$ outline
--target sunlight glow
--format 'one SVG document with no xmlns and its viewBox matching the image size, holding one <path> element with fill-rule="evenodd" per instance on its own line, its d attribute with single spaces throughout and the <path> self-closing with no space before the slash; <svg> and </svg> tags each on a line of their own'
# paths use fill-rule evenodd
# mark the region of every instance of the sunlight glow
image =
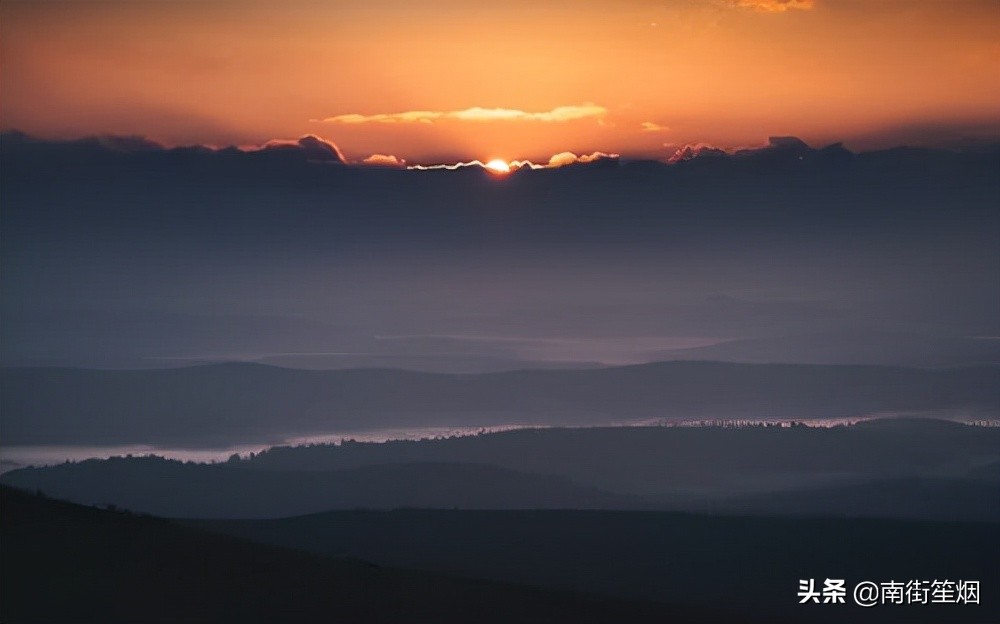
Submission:
<svg viewBox="0 0 1000 624">
<path fill-rule="evenodd" d="M 494 159 L 487 162 L 484 166 L 486 169 L 494 173 L 505 174 L 510 172 L 510 165 L 506 162 L 500 159 Z"/>
</svg>

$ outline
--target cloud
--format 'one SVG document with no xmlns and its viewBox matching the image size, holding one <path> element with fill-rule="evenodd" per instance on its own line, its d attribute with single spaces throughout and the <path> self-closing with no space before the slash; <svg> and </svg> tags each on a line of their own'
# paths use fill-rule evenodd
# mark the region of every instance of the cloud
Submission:
<svg viewBox="0 0 1000 624">
<path fill-rule="evenodd" d="M 784 12 L 791 9 L 808 10 L 814 8 L 815 4 L 815 0 L 731 0 L 730 5 L 738 7 L 752 9 L 757 11 L 773 13 L 778 12 Z"/>
<path fill-rule="evenodd" d="M 320 120 L 310 120 L 334 123 L 352 124 L 373 123 L 410 123 L 415 122 L 430 123 L 445 116 L 445 113 L 432 111 L 409 111 L 400 113 L 366 115 L 356 114 L 347 114 L 330 117 Z"/>
<path fill-rule="evenodd" d="M 658 124 L 654 122 L 649 122 L 647 121 L 640 124 L 644 132 L 655 132 L 668 131 L 669 127 Z"/>
<path fill-rule="evenodd" d="M 410 165 L 405 168 L 412 170 L 456 170 L 462 168 L 476 166 L 486 169 L 489 169 L 483 161 L 477 159 L 472 161 L 447 164 L 417 165 Z M 508 164 L 513 172 L 522 168 L 537 169 L 541 169 L 547 167 L 544 165 L 540 165 L 528 160 L 512 160 Z"/>
<path fill-rule="evenodd" d="M 663 146 L 674 151 L 665 161 L 670 164 L 705 158 L 732 157 L 736 159 L 748 159 L 759 162 L 764 159 L 772 164 L 783 162 L 800 162 L 807 159 L 819 158 L 828 163 L 835 162 L 842 162 L 853 157 L 853 153 L 846 149 L 842 143 L 835 143 L 816 150 L 796 136 L 770 136 L 766 144 L 762 146 L 738 147 L 724 148 L 704 143 L 685 144 L 681 145 L 665 143 Z"/>
<path fill-rule="evenodd" d="M 509 163 L 512 169 L 520 169 L 526 167 L 533 170 L 546 168 L 545 165 L 538 164 L 533 162 L 529 160 L 514 160 Z"/>
<path fill-rule="evenodd" d="M 772 136 L 768 138 L 768 147 L 778 149 L 806 150 L 810 149 L 806 143 L 797 137 L 793 136 Z"/>
<path fill-rule="evenodd" d="M 606 108 L 590 103 L 580 105 L 566 106 L 560 106 L 544 112 L 527 112 L 515 109 L 487 108 L 474 107 L 463 111 L 456 111 L 449 113 L 447 117 L 468 121 L 519 120 L 549 122 L 562 122 L 594 117 L 600 117 L 606 114 Z"/>
<path fill-rule="evenodd" d="M 410 165 L 405 168 L 411 170 L 455 170 L 461 168 L 473 166 L 477 166 L 485 168 L 485 163 L 479 160 L 474 160 L 472 161 L 449 164 L 417 165 Z"/>
<path fill-rule="evenodd" d="M 573 152 L 562 152 L 552 156 L 548 162 L 548 167 L 558 167 L 575 163 L 578 158 Z"/>
<path fill-rule="evenodd" d="M 567 151 L 553 155 L 549 160 L 546 167 L 551 168 L 555 168 L 580 163 L 584 164 L 593 162 L 604 159 L 618 159 L 621 155 L 612 153 L 594 152 L 590 154 L 578 156 L 572 152 Z"/>
<path fill-rule="evenodd" d="M 301 150 L 308 159 L 317 161 L 347 163 L 346 159 L 337 146 L 331 142 L 311 134 L 303 136 L 296 140 L 274 139 L 269 141 L 260 147 L 260 151 L 277 150 L 289 150 L 296 149 Z"/>
<path fill-rule="evenodd" d="M 405 166 L 406 161 L 393 155 L 379 154 L 372 154 L 361 161 L 366 165 L 386 167 L 401 167 Z"/>
<path fill-rule="evenodd" d="M 721 148 L 705 143 L 697 143 L 679 146 L 667 145 L 664 146 L 675 148 L 673 154 L 666 161 L 671 164 L 704 156 L 724 156 L 729 155 L 727 151 Z"/>
<path fill-rule="evenodd" d="M 164 149 L 163 146 L 142 136 L 132 135 L 100 135 L 92 139 L 98 144 L 111 150 L 116 151 L 129 153 L 149 151 L 160 151 Z"/>
<path fill-rule="evenodd" d="M 9 130 L 1 133 L 4 147 L 50 144 L 62 143 L 88 147 L 98 147 L 105 150 L 129 154 L 139 152 L 158 152 L 166 149 L 163 145 L 139 135 L 126 135 L 106 134 L 81 138 L 68 141 L 46 141 L 28 135 L 18 130 Z"/>
<path fill-rule="evenodd" d="M 508 163 L 513 171 L 525 168 L 533 170 L 557 168 L 575 164 L 586 164 L 606 160 L 617 160 L 621 156 L 615 153 L 593 152 L 589 154 L 580 155 L 567 151 L 553 155 L 544 165 L 528 160 L 513 160 Z M 418 170 L 453 170 L 473 166 L 486 167 L 485 162 L 478 160 L 448 164 L 414 165 L 407 166 L 407 169 Z"/>
<path fill-rule="evenodd" d="M 604 107 L 591 103 L 585 103 L 580 105 L 559 106 L 547 111 L 537 112 L 529 112 L 518 109 L 473 107 L 460 110 L 444 111 L 408 111 L 396 113 L 382 113 L 370 115 L 353 114 L 344 114 L 313 121 L 344 124 L 387 123 L 433 123 L 440 120 L 451 120 L 476 122 L 497 121 L 565 122 L 589 118 L 601 118 L 608 112 Z"/>
</svg>

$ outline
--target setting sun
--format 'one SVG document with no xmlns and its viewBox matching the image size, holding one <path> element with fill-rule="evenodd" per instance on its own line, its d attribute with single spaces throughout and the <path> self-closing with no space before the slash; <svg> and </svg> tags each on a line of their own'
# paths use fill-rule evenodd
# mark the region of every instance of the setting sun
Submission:
<svg viewBox="0 0 1000 624">
<path fill-rule="evenodd" d="M 505 174 L 510 172 L 510 167 L 508 163 L 500 159 L 492 159 L 483 166 L 492 173 Z"/>
</svg>

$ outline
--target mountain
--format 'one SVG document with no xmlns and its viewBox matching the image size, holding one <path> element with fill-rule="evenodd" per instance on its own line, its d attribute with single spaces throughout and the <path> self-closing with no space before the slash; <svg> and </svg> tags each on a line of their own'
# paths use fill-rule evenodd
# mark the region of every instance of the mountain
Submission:
<svg viewBox="0 0 1000 624">
<path fill-rule="evenodd" d="M 500 373 L 456 375 L 377 369 L 309 371 L 245 364 L 226 364 L 170 369 L 125 371 L 48 368 L 0 368 L 0 412 L 6 445 L 71 444 L 123 444 L 228 445 L 244 442 L 279 441 L 293 435 L 401 426 L 492 425 L 508 423 L 582 425 L 645 419 L 787 418 L 804 419 L 863 416 L 871 413 L 937 411 L 992 415 L 1000 414 L 1000 369 L 986 366 L 936 370 L 840 365 L 747 365 L 712 362 L 667 362 L 644 365 L 584 370 L 529 370 Z"/>
<path fill-rule="evenodd" d="M 244 459 L 235 456 L 223 464 L 186 463 L 154 457 L 127 457 L 12 470 L 0 476 L 0 482 L 82 503 L 113 504 L 128 509 L 173 517 L 272 518 L 333 509 L 455 508 L 464 509 L 663 509 L 766 515 L 810 515 L 1000 520 L 1000 481 L 993 472 L 1000 457 L 1000 430 L 940 421 L 895 419 L 835 427 L 601 427 L 518 430 L 461 437 L 377 443 L 276 447 Z"/>
<path fill-rule="evenodd" d="M 937 420 L 896 418 L 867 421 L 850 426 L 824 427 L 793 426 L 613 427 L 555 428 L 517 430 L 443 439 L 374 443 L 356 442 L 298 447 L 274 447 L 244 462 L 256 470 L 334 470 L 396 462 L 480 462 L 540 474 L 559 475 L 608 490 L 638 495 L 697 493 L 739 494 L 826 485 L 844 480 L 872 479 L 881 480 L 909 476 L 944 478 L 963 478 L 1000 458 L 1000 429 Z"/>
<path fill-rule="evenodd" d="M 572 508 L 641 508 L 646 505 L 640 498 L 613 494 L 563 478 L 529 474 L 483 464 L 409 463 L 364 466 L 340 470 L 255 470 L 244 462 L 211 465 L 187 463 L 152 457 L 93 460 L 38 469 L 17 470 L 3 475 L 3 483 L 85 504 L 112 504 L 125 509 L 169 517 L 260 518 L 286 516 L 336 509 L 451 508 L 475 509 Z"/>
<path fill-rule="evenodd" d="M 726 496 L 709 499 L 704 497 L 664 498 L 663 504 L 694 510 L 735 515 L 799 516 L 891 518 L 949 521 L 960 519 L 966 521 L 1000 522 L 1000 479 L 954 478 L 949 479 L 908 477 L 892 479 L 858 480 L 842 484 L 805 487 L 768 492 Z"/>
<path fill-rule="evenodd" d="M 952 367 L 971 363 L 995 365 L 1000 363 L 1000 340 L 960 336 L 936 336 L 912 333 L 873 331 L 830 331 L 821 333 L 793 334 L 763 338 L 735 340 L 709 346 L 659 353 L 659 359 L 700 360 L 752 363 L 790 362 L 820 364 L 866 364 L 927 367 Z"/>
<path fill-rule="evenodd" d="M 5 487 L 0 490 L 0 534 L 4 549 L 0 567 L 0 620 L 14 624 L 24 622 L 330 622 L 572 622 L 728 622 L 747 621 L 739 615 L 708 607 L 691 608 L 615 599 L 464 579 L 449 575 L 398 570 L 350 558 L 312 555 L 299 551 L 265 546 L 185 527 L 161 519 L 75 505 L 31 495 Z"/>
<path fill-rule="evenodd" d="M 1000 608 L 996 595 L 982 590 L 980 604 L 896 605 L 864 610 L 852 605 L 798 605 L 795 592 L 800 578 L 844 578 L 849 588 L 864 579 L 977 579 L 984 590 L 999 583 L 995 561 L 997 524 L 857 520 L 747 518 L 648 512 L 568 511 L 341 511 L 268 521 L 172 521 L 115 510 L 78 506 L 4 487 L 0 490 L 0 620 L 7 622 L 327 622 L 332 617 L 345 622 L 715 622 L 939 622 L 974 623 L 997 620 Z"/>
<path fill-rule="evenodd" d="M 277 520 L 226 520 L 190 522 L 194 526 L 265 543 L 317 553 L 357 556 L 374 562 L 568 590 L 600 593 L 625 599 L 677 601 L 750 611 L 759 617 L 784 616 L 811 622 L 957 622 L 979 623 L 995 621 L 1000 613 L 1000 597 L 985 590 L 1000 583 L 995 554 L 1000 543 L 998 523 L 919 522 L 913 521 L 815 518 L 764 518 L 637 511 L 491 511 L 403 510 L 395 511 L 341 511 Z M 884 605 L 867 610 L 854 605 L 850 590 L 861 581 L 883 582 L 946 578 L 980 580 L 981 604 Z M 849 592 L 845 605 L 798 605 L 798 579 L 844 579 Z"/>
</svg>

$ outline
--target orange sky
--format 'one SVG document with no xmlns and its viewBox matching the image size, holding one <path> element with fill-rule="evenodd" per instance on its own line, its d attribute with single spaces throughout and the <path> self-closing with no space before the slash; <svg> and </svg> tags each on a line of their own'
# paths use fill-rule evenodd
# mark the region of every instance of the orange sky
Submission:
<svg viewBox="0 0 1000 624">
<path fill-rule="evenodd" d="M 167 144 L 259 144 L 269 139 L 315 134 L 335 142 L 351 160 L 379 154 L 425 163 L 460 159 L 527 158 L 544 161 L 557 152 L 613 152 L 628 156 L 668 157 L 676 145 L 703 142 L 729 147 L 761 145 L 770 134 L 795 134 L 814 144 L 842 140 L 855 149 L 902 144 L 938 144 L 1000 137 L 1000 2 L 993 0 L 583 0 L 421 3 L 394 1 L 289 3 L 17 2 L 0 2 L 0 126 L 42 136 L 67 138 L 100 133 L 140 134 Z"/>
</svg>

